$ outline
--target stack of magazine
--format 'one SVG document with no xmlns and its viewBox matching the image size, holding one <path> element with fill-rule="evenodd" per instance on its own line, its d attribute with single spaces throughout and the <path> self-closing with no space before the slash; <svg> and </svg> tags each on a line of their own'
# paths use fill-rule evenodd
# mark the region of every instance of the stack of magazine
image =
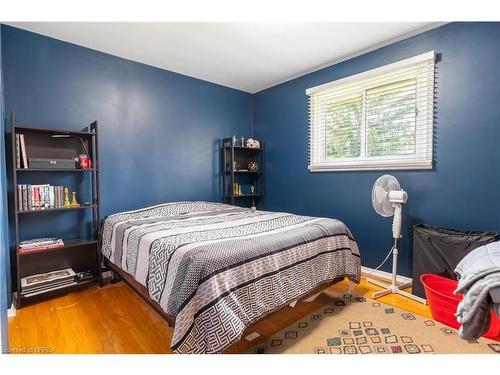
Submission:
<svg viewBox="0 0 500 375">
<path fill-rule="evenodd" d="M 62 239 L 56 238 L 40 238 L 36 239 L 22 241 L 19 244 L 19 253 L 22 254 L 30 253 L 48 249 L 64 247 L 64 243 Z"/>
<path fill-rule="evenodd" d="M 76 276 L 75 272 L 70 268 L 58 270 L 40 274 L 28 276 L 21 279 L 21 294 L 25 297 L 29 297 L 48 292 L 49 291 L 60 289 L 77 283 L 75 276 Z"/>
</svg>

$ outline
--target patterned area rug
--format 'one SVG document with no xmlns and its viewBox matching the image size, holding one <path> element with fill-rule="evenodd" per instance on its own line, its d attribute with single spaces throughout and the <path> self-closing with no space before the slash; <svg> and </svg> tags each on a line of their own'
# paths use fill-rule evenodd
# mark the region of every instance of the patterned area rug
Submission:
<svg viewBox="0 0 500 375">
<path fill-rule="evenodd" d="M 404 353 L 409 354 L 427 353 L 444 354 L 487 354 L 500 353 L 500 342 L 482 338 L 477 341 L 469 342 L 460 338 L 457 331 L 438 322 L 364 297 L 345 297 L 334 298 L 324 306 L 303 319 L 287 327 L 264 342 L 251 348 L 248 353 L 291 354 L 396 354 Z"/>
</svg>

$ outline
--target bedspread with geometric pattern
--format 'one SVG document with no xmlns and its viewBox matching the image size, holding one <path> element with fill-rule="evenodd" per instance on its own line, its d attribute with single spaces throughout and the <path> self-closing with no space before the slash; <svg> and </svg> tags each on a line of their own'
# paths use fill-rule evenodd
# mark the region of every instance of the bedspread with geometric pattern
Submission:
<svg viewBox="0 0 500 375">
<path fill-rule="evenodd" d="M 133 276 L 135 280 L 147 288 L 151 298 L 158 303 L 166 313 L 176 317 L 171 347 L 177 353 L 219 353 L 241 338 L 247 326 L 286 305 L 326 282 L 345 277 L 356 283 L 360 280 L 360 258 L 356 243 L 347 227 L 338 220 L 295 215 L 287 213 L 259 211 L 213 202 L 175 202 L 112 215 L 105 219 L 102 230 L 102 253 L 111 262 Z"/>
</svg>

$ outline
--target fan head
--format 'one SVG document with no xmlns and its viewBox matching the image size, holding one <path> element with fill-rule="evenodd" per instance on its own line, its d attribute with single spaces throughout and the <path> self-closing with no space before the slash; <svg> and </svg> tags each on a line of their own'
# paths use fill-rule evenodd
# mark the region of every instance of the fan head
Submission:
<svg viewBox="0 0 500 375">
<path fill-rule="evenodd" d="M 397 191 L 401 190 L 398 180 L 392 175 L 383 175 L 377 179 L 373 186 L 372 191 L 372 204 L 376 212 L 380 215 L 386 217 L 391 217 L 394 213 L 394 207 L 392 203 L 389 198 L 389 191 Z"/>
</svg>

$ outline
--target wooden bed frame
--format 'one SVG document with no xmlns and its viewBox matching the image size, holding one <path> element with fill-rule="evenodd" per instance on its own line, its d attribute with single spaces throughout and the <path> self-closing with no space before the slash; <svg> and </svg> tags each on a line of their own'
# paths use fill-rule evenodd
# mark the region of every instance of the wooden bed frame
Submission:
<svg viewBox="0 0 500 375">
<path fill-rule="evenodd" d="M 114 272 L 135 292 L 157 312 L 162 318 L 166 320 L 170 327 L 174 327 L 175 321 L 175 317 L 170 315 L 166 314 L 158 303 L 149 297 L 148 289 L 138 282 L 129 274 L 112 263 L 106 259 L 107 266 Z"/>
<path fill-rule="evenodd" d="M 135 292 L 159 314 L 163 319 L 167 321 L 168 325 L 173 328 L 175 324 L 175 317 L 166 313 L 157 302 L 150 298 L 147 288 L 139 283 L 129 274 L 105 258 L 105 262 L 110 269 L 114 272 Z M 322 291 L 339 282 L 345 279 L 342 277 L 332 281 L 328 281 L 311 290 L 288 305 L 278 310 L 286 308 L 289 306 L 294 307 L 296 303 L 300 300 L 308 302 L 312 302 Z M 258 320 L 266 319 L 267 315 Z M 251 327 L 247 327 L 247 329 Z"/>
</svg>

